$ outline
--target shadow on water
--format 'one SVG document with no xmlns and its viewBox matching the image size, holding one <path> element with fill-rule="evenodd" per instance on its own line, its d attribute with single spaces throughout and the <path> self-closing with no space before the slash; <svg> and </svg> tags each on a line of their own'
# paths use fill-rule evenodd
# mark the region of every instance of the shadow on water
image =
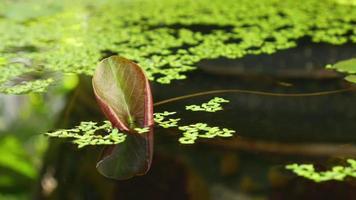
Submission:
<svg viewBox="0 0 356 200">
<path fill-rule="evenodd" d="M 323 199 L 353 199 L 356 193 L 355 181 L 351 179 L 344 182 L 331 181 L 317 184 L 295 176 L 284 170 L 284 165 L 293 162 L 314 162 L 321 169 L 325 169 L 332 164 L 339 163 L 345 158 L 356 157 L 356 151 L 352 143 L 356 142 L 356 112 L 355 108 L 356 96 L 355 90 L 341 93 L 303 97 L 281 97 L 240 93 L 218 94 L 187 99 L 155 107 L 155 112 L 167 111 L 177 111 L 177 117 L 182 118 L 181 124 L 188 124 L 200 122 L 236 130 L 237 134 L 234 138 L 202 140 L 193 145 L 182 145 L 177 141 L 181 133 L 174 129 L 163 130 L 158 127 L 155 131 L 155 154 L 152 167 L 147 175 L 124 181 L 109 180 L 99 175 L 95 168 L 96 160 L 100 153 L 100 147 L 91 147 L 81 150 L 70 144 L 52 140 L 46 156 L 41 178 L 42 184 L 38 184 L 36 199 Z M 215 61 L 206 61 L 199 64 L 199 69 L 189 75 L 189 79 L 175 82 L 170 85 L 152 84 L 155 102 L 174 97 L 204 91 L 223 89 L 241 89 L 263 91 L 278 93 L 305 93 L 343 89 L 352 86 L 341 79 L 339 74 L 322 70 L 323 65 L 337 59 L 353 56 L 349 46 L 332 47 L 330 56 L 326 56 L 325 45 L 316 45 L 311 51 L 306 47 L 283 51 L 270 56 L 251 56 L 236 62 L 222 59 Z M 68 104 L 58 123 L 58 128 L 75 126 L 82 120 L 103 120 L 93 95 L 89 78 L 84 77 L 76 90 L 68 98 Z M 214 96 L 219 96 L 230 100 L 230 104 L 223 104 L 224 110 L 216 113 L 192 113 L 184 110 L 185 105 L 202 103 Z M 47 193 L 43 183 L 50 171 L 57 182 L 57 188 L 51 193 Z M 307 55 L 301 59 L 296 55 Z M 305 60 L 311 60 L 312 64 L 308 64 Z"/>
</svg>

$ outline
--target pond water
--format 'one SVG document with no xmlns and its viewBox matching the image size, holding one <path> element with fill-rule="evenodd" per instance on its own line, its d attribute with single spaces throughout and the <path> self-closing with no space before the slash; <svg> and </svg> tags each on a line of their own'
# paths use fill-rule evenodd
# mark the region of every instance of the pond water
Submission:
<svg viewBox="0 0 356 200">
<path fill-rule="evenodd" d="M 356 157 L 356 148 L 353 144 L 356 140 L 356 111 L 355 107 L 356 91 L 352 90 L 331 94 L 291 97 L 256 94 L 252 91 L 261 91 L 273 93 L 309 93 L 342 90 L 353 86 L 343 80 L 342 75 L 323 70 L 324 65 L 340 59 L 356 56 L 356 51 L 349 46 L 332 47 L 325 45 L 316 45 L 311 48 L 308 43 L 297 48 L 280 52 L 270 56 L 251 56 L 238 61 L 224 60 L 204 61 L 199 64 L 199 69 L 189 74 L 188 79 L 175 82 L 169 85 L 152 84 L 153 97 L 155 102 L 179 96 L 205 91 L 228 89 L 240 89 L 245 91 L 240 92 L 215 94 L 186 99 L 154 107 L 155 112 L 168 111 L 176 111 L 184 124 L 200 122 L 236 130 L 234 138 L 216 139 L 199 139 L 194 145 L 183 145 L 178 142 L 181 133 L 175 129 L 155 128 L 155 136 L 154 159 L 150 170 L 146 175 L 123 181 L 110 180 L 100 175 L 95 168 L 102 147 L 89 147 L 78 150 L 73 144 L 52 138 L 43 154 L 43 165 L 34 182 L 23 180 L 24 187 L 31 191 L 33 199 L 178 199 L 211 199 L 215 200 L 256 199 L 353 199 L 356 195 L 356 183 L 354 179 L 316 183 L 297 176 L 286 170 L 284 166 L 290 163 L 315 163 L 319 170 L 324 170 L 333 165 L 343 163 L 345 158 Z M 7 122 L 3 122 L 2 131 L 18 133 L 24 130 L 38 134 L 42 131 L 73 127 L 81 121 L 100 121 L 104 119 L 95 101 L 89 77 L 80 77 L 78 86 L 71 91 L 53 91 L 29 110 L 25 111 L 16 106 L 29 99 L 35 101 L 33 96 L 18 96 L 2 97 L 6 103 L 2 110 L 3 114 L 8 116 Z M 230 100 L 229 104 L 224 104 L 224 110 L 216 113 L 190 112 L 184 110 L 185 105 L 204 103 L 215 95 Z M 35 116 L 28 122 L 22 115 Z M 24 134 L 23 138 L 31 138 Z"/>
</svg>

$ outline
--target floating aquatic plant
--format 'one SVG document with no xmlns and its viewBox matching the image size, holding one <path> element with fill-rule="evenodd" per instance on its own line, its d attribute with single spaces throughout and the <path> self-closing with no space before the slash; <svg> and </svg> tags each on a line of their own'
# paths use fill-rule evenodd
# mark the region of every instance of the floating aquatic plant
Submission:
<svg viewBox="0 0 356 200">
<path fill-rule="evenodd" d="M 93 78 L 93 87 L 95 95 L 102 110 L 114 127 L 124 132 L 125 139 L 125 143 L 114 145 L 104 149 L 102 158 L 97 165 L 98 170 L 105 176 L 117 179 L 124 179 L 129 178 L 135 175 L 142 175 L 146 173 L 150 167 L 153 149 L 153 131 L 152 126 L 154 121 L 160 126 L 164 128 L 178 127 L 179 130 L 183 131 L 183 136 L 179 138 L 179 142 L 183 144 L 193 144 L 199 138 L 232 137 L 236 131 L 216 126 L 210 126 L 205 123 L 198 123 L 187 125 L 179 125 L 180 118 L 169 118 L 177 112 L 170 112 L 166 111 L 153 114 L 153 106 L 151 93 L 149 83 L 142 69 L 135 63 L 125 58 L 117 56 L 112 56 L 100 62 Z M 75 141 L 80 147 L 91 144 L 111 144 L 103 139 L 111 138 L 104 138 L 100 135 L 96 136 L 93 131 L 86 131 L 92 134 L 83 134 L 84 136 L 79 137 L 76 130 L 69 129 L 46 134 L 55 137 L 71 137 L 76 139 Z M 198 105 L 191 105 L 186 107 L 186 110 L 214 112 L 222 110 L 221 104 L 229 101 L 220 97 L 216 97 L 205 103 Z M 241 92 L 255 94 L 282 96 L 285 94 L 273 94 L 274 93 L 239 90 L 219 90 L 214 91 L 198 93 L 194 95 L 188 95 L 163 101 L 156 104 L 157 105 L 196 96 L 214 93 L 229 92 Z M 286 94 L 284 96 L 301 96 L 320 95 L 320 93 L 309 93 L 305 94 Z M 339 90 L 330 92 L 340 92 L 346 90 Z M 90 124 L 83 124 L 90 127 Z M 114 134 L 119 133 L 114 130 Z M 321 94 L 329 94 L 329 92 Z"/>
<path fill-rule="evenodd" d="M 47 78 L 49 79 L 45 79 L 30 81 L 24 81 L 21 83 L 17 84 L 13 86 L 6 86 L 0 87 L 0 93 L 11 94 L 25 94 L 31 92 L 41 93 L 46 91 L 47 89 L 54 81 L 52 78 Z"/>
<path fill-rule="evenodd" d="M 348 159 L 347 162 L 350 166 L 335 166 L 331 168 L 333 169 L 326 171 L 316 171 L 314 165 L 312 164 L 291 164 L 286 166 L 286 169 L 293 171 L 296 174 L 305 178 L 312 180 L 316 182 L 320 182 L 334 180 L 341 181 L 345 179 L 347 177 L 356 177 L 356 160 L 352 159 Z"/>
<path fill-rule="evenodd" d="M 154 113 L 154 121 L 160 126 L 164 128 L 176 127 L 178 126 L 177 123 L 182 119 L 178 118 L 171 118 L 167 119 L 167 116 L 173 115 L 177 113 L 175 112 L 171 112 L 165 111 L 161 113 Z"/>
<path fill-rule="evenodd" d="M 232 137 L 235 132 L 234 130 L 226 129 L 228 128 L 211 127 L 209 126 L 205 123 L 195 123 L 197 124 L 193 124 L 186 126 L 181 126 L 180 125 L 179 130 L 185 131 L 183 133 L 183 137 L 179 138 L 179 142 L 183 144 L 194 144 L 197 139 L 200 138 L 204 138 L 225 137 Z"/>
<path fill-rule="evenodd" d="M 241 58 L 247 55 L 262 54 L 268 54 L 297 46 L 300 38 L 309 37 L 312 42 L 325 42 L 338 45 L 356 41 L 356 32 L 354 25 L 356 18 L 356 7 L 352 1 L 340 0 L 306 0 L 302 3 L 292 0 L 279 1 L 263 0 L 225 0 L 223 4 L 219 1 L 199 0 L 133 0 L 129 1 L 119 0 L 81 0 L 73 1 L 67 0 L 55 1 L 31 0 L 29 1 L 6 1 L 1 3 L 0 8 L 2 15 L 0 19 L 0 91 L 10 93 L 18 93 L 16 89 L 4 89 L 8 81 L 18 76 L 35 70 L 39 65 L 48 71 L 93 75 L 96 63 L 103 57 L 114 54 L 118 54 L 135 61 L 142 66 L 150 80 L 165 84 L 178 80 L 186 78 L 187 72 L 195 69 L 198 62 L 205 59 L 215 59 L 221 57 L 233 59 Z M 41 92 L 46 89 L 45 82 L 41 90 L 26 90 L 26 92 Z M 18 62 L 19 59 L 27 62 Z"/>
<path fill-rule="evenodd" d="M 225 137 L 232 137 L 234 132 L 236 131 L 225 128 L 213 127 L 208 126 L 206 123 L 198 123 L 185 126 L 179 126 L 178 123 L 180 120 L 180 118 L 166 118 L 169 116 L 176 114 L 176 112 L 171 112 L 165 111 L 161 113 L 154 113 L 155 118 L 155 122 L 160 126 L 164 128 L 178 127 L 179 130 L 183 131 L 183 136 L 178 139 L 181 144 L 194 144 L 198 138 L 204 138 Z M 220 97 L 215 97 L 206 103 L 204 103 L 201 105 L 191 105 L 185 106 L 186 110 L 193 111 L 197 111 L 214 112 L 222 110 L 221 103 L 228 103 L 229 101 L 224 99 Z"/>
<path fill-rule="evenodd" d="M 149 83 L 144 73 L 140 67 L 131 61 L 119 56 L 112 56 L 105 59 L 100 62 L 97 68 L 92 81 L 94 93 L 103 112 L 113 124 L 113 126 L 125 131 L 131 131 L 137 128 L 143 128 L 152 126 L 154 122 L 153 117 L 153 112 L 152 97 Z"/>
<path fill-rule="evenodd" d="M 141 68 L 133 62 L 122 57 L 116 56 L 112 56 L 101 61 L 98 66 L 93 77 L 92 82 L 94 93 L 101 109 L 110 122 L 106 122 L 101 126 L 96 126 L 96 122 L 84 122 L 79 126 L 73 129 L 60 130 L 46 134 L 51 137 L 72 138 L 79 148 L 89 145 L 110 145 L 105 147 L 97 166 L 98 171 L 105 176 L 116 179 L 126 179 L 136 175 L 144 175 L 149 169 L 152 161 L 153 153 L 153 108 L 152 99 L 149 82 Z M 104 135 L 97 135 L 95 132 L 102 129 L 111 129 L 110 134 Z M 84 135 L 79 133 L 84 131 Z"/>
<path fill-rule="evenodd" d="M 345 77 L 345 80 L 350 81 L 348 82 L 356 83 L 356 75 L 349 75 Z"/>
<path fill-rule="evenodd" d="M 166 118 L 169 116 L 176 114 L 176 112 L 171 112 L 165 111 L 161 113 L 156 113 L 154 114 L 155 118 L 155 122 L 160 126 L 164 128 L 178 127 L 179 130 L 183 131 L 183 136 L 179 138 L 180 139 L 178 141 L 182 144 L 194 144 L 197 139 L 200 138 L 204 138 L 225 137 L 232 137 L 235 132 L 234 130 L 226 129 L 228 128 L 211 127 L 209 126 L 205 123 L 197 123 L 185 126 L 186 125 L 182 125 L 182 126 L 178 124 L 179 118 Z M 215 101 L 225 102 L 227 101 L 217 97 L 216 96 Z"/>
<path fill-rule="evenodd" d="M 356 83 L 356 58 L 353 58 L 351 59 L 340 61 L 332 65 L 327 65 L 326 68 L 331 69 L 333 69 L 340 72 L 348 74 L 345 78 L 345 80 L 350 81 L 348 82 Z"/>
<path fill-rule="evenodd" d="M 101 174 L 107 177 L 118 179 L 126 179 L 136 175 L 143 175 L 149 170 L 153 156 L 153 131 L 152 127 L 154 123 L 153 114 L 153 109 L 152 96 L 148 80 L 140 66 L 125 58 L 117 56 L 112 56 L 101 61 L 96 69 L 92 80 L 93 90 L 99 105 L 102 111 L 115 128 L 127 133 L 127 141 L 119 145 L 113 145 L 104 149 L 100 160 L 97 164 L 97 168 Z"/>
<path fill-rule="evenodd" d="M 228 103 L 229 101 L 219 97 L 214 97 L 214 98 L 210 100 L 206 103 L 204 103 L 201 105 L 189 105 L 185 107 L 186 110 L 197 111 L 214 112 L 219 111 L 223 109 L 221 105 L 221 103 Z"/>
<path fill-rule="evenodd" d="M 236 132 L 225 128 L 214 127 L 210 127 L 204 123 L 199 123 L 193 124 L 186 126 L 179 126 L 178 123 L 181 119 L 179 118 L 166 118 L 177 113 L 175 112 L 164 111 L 160 113 L 154 113 L 154 119 L 158 126 L 165 128 L 179 127 L 177 128 L 183 131 L 183 137 L 179 138 L 179 142 L 183 144 L 191 144 L 195 143 L 195 140 L 199 138 L 230 137 Z M 88 122 L 82 122 L 83 124 L 74 129 L 59 130 L 51 133 L 45 133 L 52 137 L 57 137 L 61 138 L 68 137 L 73 138 L 77 138 L 81 135 L 78 135 L 79 128 L 89 125 Z M 110 143 L 110 141 L 99 143 L 97 139 L 103 137 L 100 135 L 93 135 L 92 137 L 82 136 L 81 137 L 87 140 L 74 140 L 74 143 L 79 144 L 79 142 L 82 142 L 79 147 L 83 147 L 87 145 L 113 144 L 117 143 Z M 210 104 L 215 103 L 224 103 L 229 101 L 222 99 L 224 98 L 216 97 L 210 101 Z M 146 128 L 134 128 L 134 130 L 141 134 L 149 132 L 149 128 L 145 127 Z M 96 131 L 96 129 L 91 130 L 89 126 L 87 129 L 91 136 L 94 131 Z M 108 132 L 112 127 L 102 125 L 103 128 L 108 128 Z M 116 144 L 123 142 L 125 138 L 125 136 L 122 141 L 121 141 Z M 94 129 L 97 126 L 93 126 Z M 105 124 L 109 122 L 106 121 Z"/>
<path fill-rule="evenodd" d="M 63 138 L 67 138 L 72 139 L 73 143 L 77 144 L 79 149 L 80 148 L 90 145 L 110 145 L 117 144 L 121 143 L 125 141 L 126 135 L 117 129 L 112 127 L 112 124 L 108 121 L 104 121 L 101 125 L 96 122 L 89 121 L 87 122 L 82 122 L 74 128 L 68 129 L 63 129 L 57 130 L 53 132 L 49 132 L 45 133 L 47 135 L 51 137 Z"/>
<path fill-rule="evenodd" d="M 88 145 L 105 145 L 118 144 L 124 142 L 126 137 L 126 134 L 118 132 L 118 130 L 112 127 L 111 123 L 108 121 L 104 121 L 104 124 L 100 126 L 97 126 L 97 122 L 83 122 L 78 126 L 74 128 L 70 129 L 64 129 L 46 133 L 49 137 L 66 138 L 72 138 L 74 143 L 80 148 L 84 147 Z M 176 114 L 176 112 L 171 112 L 165 111 L 161 113 L 154 113 L 154 118 L 157 125 L 166 128 L 178 127 L 178 129 L 184 131 L 182 136 L 178 141 L 182 144 L 193 144 L 199 138 L 229 137 L 232 137 L 234 132 L 236 131 L 225 128 L 215 127 L 211 127 L 204 123 L 199 123 L 193 124 L 186 126 L 179 126 L 178 123 L 180 120 L 180 118 L 167 118 L 168 116 Z M 150 131 L 148 127 L 144 128 L 135 128 L 134 130 L 140 134 L 144 134 Z M 106 130 L 104 131 L 110 135 L 103 135 L 105 136 L 94 134 L 100 130 Z"/>
<path fill-rule="evenodd" d="M 149 169 L 152 161 L 153 153 L 153 127 L 154 120 L 160 126 L 164 128 L 177 127 L 179 119 L 167 119 L 167 117 L 176 113 L 167 111 L 160 113 L 153 114 L 153 105 L 149 82 L 141 68 L 133 62 L 122 57 L 116 56 L 112 56 L 101 61 L 96 70 L 92 81 L 94 93 L 101 109 L 110 122 L 105 122 L 104 125 L 99 126 L 94 122 L 83 122 L 74 129 L 65 129 L 47 133 L 48 136 L 63 138 L 72 138 L 79 148 L 89 145 L 111 145 L 104 149 L 100 160 L 97 164 L 97 168 L 104 176 L 117 179 L 126 179 L 136 175 L 144 175 Z M 225 137 L 230 137 L 234 131 L 217 127 L 209 127 L 205 124 L 197 123 L 199 124 L 179 127 L 180 130 L 184 130 L 184 138 L 178 140 L 182 143 L 186 143 L 184 139 L 188 137 L 194 142 L 198 137 L 212 138 L 216 136 Z M 213 110 L 219 108 L 220 103 L 229 101 L 216 97 L 202 106 L 205 109 Z M 99 135 L 95 133 L 103 129 L 111 133 L 106 135 Z M 206 133 L 200 135 L 199 131 L 205 131 Z M 196 135 L 194 140 L 192 134 Z"/>
</svg>

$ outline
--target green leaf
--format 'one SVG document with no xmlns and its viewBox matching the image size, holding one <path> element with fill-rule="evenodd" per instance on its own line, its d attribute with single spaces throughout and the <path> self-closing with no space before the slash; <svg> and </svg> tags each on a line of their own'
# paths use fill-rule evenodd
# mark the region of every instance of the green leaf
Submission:
<svg viewBox="0 0 356 200">
<path fill-rule="evenodd" d="M 337 71 L 349 74 L 349 75 L 345 77 L 345 80 L 350 81 L 348 82 L 356 83 L 356 75 L 352 75 L 355 74 L 356 74 L 356 58 L 353 58 L 351 59 L 340 61 L 333 65 L 327 65 L 326 68 L 331 69 L 333 69 Z"/>
<path fill-rule="evenodd" d="M 356 58 L 352 58 L 352 59 L 345 60 L 338 62 L 335 64 L 331 66 L 328 66 L 328 68 L 334 69 L 340 72 L 344 72 L 349 74 L 353 74 L 356 73 Z"/>
<path fill-rule="evenodd" d="M 346 80 L 353 83 L 356 83 L 356 75 L 348 75 L 350 76 L 346 76 L 345 79 Z"/>
<path fill-rule="evenodd" d="M 111 146 L 104 149 L 101 159 L 97 164 L 98 171 L 104 176 L 115 179 L 126 179 L 136 175 L 144 175 L 149 169 L 152 161 L 153 153 L 153 131 L 152 127 L 154 123 L 153 118 L 153 110 L 152 97 L 148 80 L 143 71 L 139 66 L 131 61 L 119 56 L 112 56 L 101 61 L 96 70 L 92 82 L 95 95 L 100 106 L 103 112 L 112 124 L 121 131 L 125 131 L 129 133 L 125 143 Z M 150 128 L 146 133 L 138 133 L 137 128 L 140 130 Z"/>
<path fill-rule="evenodd" d="M 131 131 L 135 128 L 141 128 L 151 126 L 153 125 L 153 111 L 152 98 L 149 83 L 142 69 L 136 64 L 122 57 L 116 56 L 112 56 L 101 61 L 96 70 L 92 82 L 95 95 L 102 110 L 112 124 L 119 129 L 123 131 Z"/>
</svg>

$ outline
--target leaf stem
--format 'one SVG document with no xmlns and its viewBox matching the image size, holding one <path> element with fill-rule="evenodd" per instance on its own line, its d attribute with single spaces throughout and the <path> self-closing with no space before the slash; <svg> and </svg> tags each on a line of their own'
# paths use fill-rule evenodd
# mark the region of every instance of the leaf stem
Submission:
<svg viewBox="0 0 356 200">
<path fill-rule="evenodd" d="M 261 95 L 265 96 L 286 97 L 301 97 L 320 96 L 334 94 L 355 90 L 356 88 L 356 87 L 352 86 L 352 87 L 336 90 L 326 91 L 317 92 L 305 93 L 276 93 L 261 91 L 248 90 L 238 89 L 234 89 L 216 90 L 200 92 L 181 96 L 163 100 L 153 104 L 155 106 L 157 106 L 177 101 L 191 98 L 201 96 L 223 93 L 237 93 L 246 94 Z"/>
</svg>

